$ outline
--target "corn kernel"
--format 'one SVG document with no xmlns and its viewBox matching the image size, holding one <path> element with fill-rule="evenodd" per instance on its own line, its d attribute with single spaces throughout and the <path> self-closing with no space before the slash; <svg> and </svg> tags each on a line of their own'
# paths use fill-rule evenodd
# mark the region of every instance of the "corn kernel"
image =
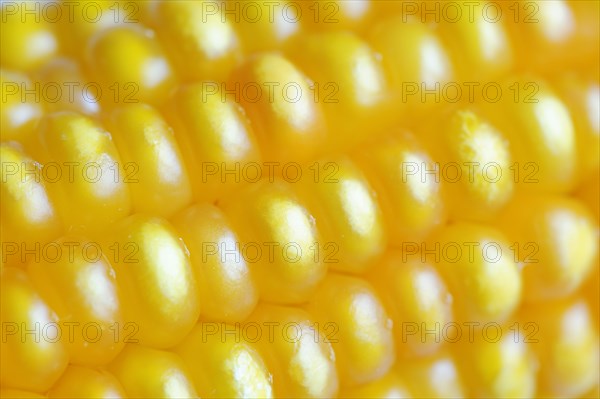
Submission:
<svg viewBox="0 0 600 399">
<path fill-rule="evenodd" d="M 122 160 L 125 174 L 122 178 L 124 182 L 129 184 L 134 212 L 145 212 L 155 215 L 168 217 L 190 203 L 192 194 L 187 171 L 183 159 L 171 128 L 154 108 L 146 104 L 129 104 L 114 110 L 111 114 L 107 122 Z"/>
<path fill-rule="evenodd" d="M 326 398 L 334 397 L 338 389 L 338 380 L 334 354 L 326 331 L 320 329 L 318 324 L 314 323 L 306 312 L 289 307 L 266 305 L 261 305 L 247 320 L 249 327 L 253 322 L 259 334 L 257 346 L 269 370 L 273 371 L 273 389 L 276 397 Z M 266 331 L 268 326 L 272 326 L 272 330 Z"/>
<path fill-rule="evenodd" d="M 595 32 L 598 25 L 597 15 L 599 11 L 597 2 L 588 4 L 575 0 L 542 1 L 538 0 L 530 2 L 520 0 L 514 3 L 500 3 L 504 8 L 512 33 L 513 45 L 517 53 L 520 67 L 541 70 L 546 70 L 554 73 L 558 72 L 567 65 L 589 65 L 592 71 L 598 69 L 598 54 L 586 50 L 590 48 L 596 48 L 600 43 L 598 36 Z M 566 60 L 558 54 L 569 52 L 569 59 Z M 523 37 L 528 37 L 526 41 L 518 39 Z"/>
<path fill-rule="evenodd" d="M 240 170 L 246 165 L 257 163 L 261 157 L 254 131 L 242 109 L 232 100 L 223 96 L 223 89 L 215 82 L 205 82 L 205 83 L 186 85 L 179 88 L 173 96 L 173 103 L 169 113 L 170 120 L 173 124 L 176 138 L 181 147 L 182 154 L 191 176 L 196 176 L 192 181 L 195 197 L 202 200 L 213 201 L 233 192 L 234 188 L 240 186 Z"/>
<path fill-rule="evenodd" d="M 126 394 L 123 388 L 117 379 L 107 371 L 103 370 L 99 370 L 83 367 L 70 365 L 60 379 L 47 394 L 49 398 L 103 398 L 127 398 Z M 83 380 L 86 384 L 81 384 Z"/>
<path fill-rule="evenodd" d="M 392 370 L 381 378 L 375 381 L 364 384 L 360 386 L 346 389 L 340 392 L 339 399 L 357 399 L 355 398 L 366 399 L 381 399 L 404 398 L 408 399 L 412 397 L 409 392 L 404 381 L 400 378 L 395 370 Z"/>
<path fill-rule="evenodd" d="M 298 35 L 301 30 L 302 20 L 302 16 L 296 17 L 293 10 L 299 10 L 302 5 L 288 0 L 272 3 L 268 0 L 243 0 L 232 2 L 234 7 L 226 5 L 223 7 L 231 9 L 241 10 L 229 17 L 231 20 L 236 22 L 235 29 L 238 33 L 242 48 L 246 54 L 251 54 L 256 52 L 273 50 L 285 45 L 291 38 Z"/>
<path fill-rule="evenodd" d="M 576 140 L 574 124 L 571 115 L 564 102 L 550 90 L 547 84 L 531 77 L 518 77 L 501 82 L 499 87 L 514 88 L 509 95 L 503 95 L 497 103 L 487 103 L 483 105 L 485 115 L 507 138 L 510 146 L 515 168 L 510 171 L 522 190 L 540 192 L 565 192 L 572 188 L 576 166 Z M 511 115 L 510 119 L 504 116 Z"/>
<path fill-rule="evenodd" d="M 175 84 L 176 78 L 170 62 L 158 42 L 154 38 L 154 32 L 138 27 L 119 26 L 101 32 L 88 42 L 86 50 L 86 64 L 95 79 L 101 83 L 102 92 L 107 94 L 105 104 L 109 106 L 123 102 L 133 102 L 142 101 L 157 104 L 161 103 Z"/>
<path fill-rule="evenodd" d="M 386 223 L 391 245 L 400 247 L 404 242 L 422 239 L 436 227 L 445 221 L 444 203 L 440 191 L 440 180 L 425 172 L 434 170 L 434 164 L 430 156 L 422 147 L 412 134 L 404 132 L 399 132 L 396 137 L 383 139 L 375 145 L 371 145 L 357 155 L 357 159 L 377 194 Z M 403 221 L 398 223 L 392 221 Z"/>
<path fill-rule="evenodd" d="M 14 268 L 5 268 L 0 279 L 1 287 L 1 316 L 4 336 L 0 345 L 0 381 L 2 387 L 34 391 L 39 393 L 47 391 L 56 382 L 67 366 L 69 359 L 66 347 L 61 340 L 55 327 L 59 320 L 56 314 L 42 298 L 32 285 L 24 271 Z M 8 324 L 14 327 L 14 332 L 9 335 Z"/>
<path fill-rule="evenodd" d="M 262 358 L 255 348 L 248 343 L 240 339 L 240 328 L 236 325 L 228 326 L 221 324 L 219 330 L 214 332 L 214 325 L 199 323 L 175 350 L 183 359 L 189 369 L 198 393 L 201 397 L 228 398 L 238 397 L 273 398 L 272 377 Z"/>
<path fill-rule="evenodd" d="M 324 0 L 318 0 L 311 2 L 301 2 L 297 3 L 299 7 L 296 18 L 301 21 L 307 30 L 334 30 L 349 29 L 360 30 L 370 16 L 373 6 L 373 2 L 366 0 L 347 1 L 339 0 L 330 1 Z M 293 12 L 290 10 L 288 18 L 294 20 Z"/>
<path fill-rule="evenodd" d="M 64 227 L 72 231 L 99 231 L 128 214 L 131 206 L 129 190 L 122 177 L 124 175 L 123 166 L 116 148 L 109 133 L 93 120 L 80 114 L 68 111 L 63 111 L 47 115 L 43 120 L 36 142 L 37 161 L 49 169 L 48 178 L 53 183 L 48 185 L 49 193 L 56 205 Z M 57 170 L 50 171 L 50 165 Z"/>
<path fill-rule="evenodd" d="M 335 270 L 352 273 L 361 273 L 374 263 L 386 246 L 386 239 L 382 216 L 375 194 L 369 185 L 365 177 L 353 162 L 346 158 L 317 161 L 313 170 L 329 169 L 331 173 L 324 173 L 306 178 L 304 184 L 298 184 L 298 191 L 302 193 L 311 210 L 322 237 L 322 246 L 327 255 L 323 255 L 323 261 L 328 262 L 330 267 Z"/>
<path fill-rule="evenodd" d="M 540 329 L 534 338 L 540 342 L 531 347 L 536 352 L 540 366 L 538 395 L 545 397 L 575 397 L 584 394 L 598 384 L 600 350 L 598 344 L 598 333 L 591 319 L 590 308 L 579 298 L 575 297 L 566 300 L 528 307 L 523 310 L 520 316 L 523 320 L 535 320 L 536 330 Z"/>
<path fill-rule="evenodd" d="M 110 369 L 122 384 L 129 397 L 148 398 L 154 397 L 167 398 L 193 398 L 197 397 L 190 375 L 183 362 L 176 354 L 169 352 L 148 348 L 138 345 L 129 344 L 109 366 Z"/>
<path fill-rule="evenodd" d="M 315 223 L 314 218 L 304 203 L 299 200 L 292 189 L 292 183 L 278 181 L 272 183 L 264 182 L 237 193 L 235 200 L 230 199 L 219 204 L 236 229 L 241 241 L 240 246 L 245 253 L 246 259 L 251 264 L 251 268 L 257 279 L 261 297 L 264 301 L 286 304 L 295 304 L 307 302 L 326 273 L 327 264 L 323 253 L 325 245 Z"/>
<path fill-rule="evenodd" d="M 521 331 L 518 323 L 502 328 L 502 326 L 490 324 L 480 334 L 474 333 L 472 343 L 465 338 L 463 343 L 454 349 L 458 353 L 462 353 L 466 355 L 457 355 L 462 368 L 464 378 L 468 380 L 476 397 L 492 397 L 515 398 L 532 397 L 537 390 L 537 381 L 538 363 L 532 352 L 535 339 L 528 337 L 536 326 L 533 322 L 521 324 Z"/>
<path fill-rule="evenodd" d="M 37 242 L 40 246 L 56 237 L 61 232 L 61 226 L 54 202 L 50 198 L 44 182 L 41 178 L 41 168 L 39 164 L 27 156 L 16 142 L 0 143 L 0 154 L 2 161 L 2 170 L 0 188 L 2 197 L 1 210 L 2 220 L 1 218 L 3 248 L 8 249 L 9 242 L 16 246 L 23 245 L 27 248 L 34 248 Z M 10 256 L 10 263 L 20 263 L 19 256 Z"/>
<path fill-rule="evenodd" d="M 337 342 L 332 343 L 336 357 L 340 379 L 341 386 L 351 386 L 372 381 L 383 376 L 391 367 L 395 359 L 395 349 L 392 334 L 392 323 L 372 286 L 363 280 L 352 277 L 330 274 L 325 279 L 307 306 L 310 313 L 314 315 L 316 321 L 330 332 Z"/>
<path fill-rule="evenodd" d="M 432 237 L 422 251 L 430 250 L 434 252 L 436 267 L 448 285 L 450 293 L 453 294 L 456 319 L 461 322 L 502 322 L 507 320 L 520 303 L 522 292 L 521 276 L 506 237 L 496 229 L 482 225 L 463 223 L 456 223 L 442 229 Z"/>
<path fill-rule="evenodd" d="M 252 58 L 235 72 L 232 82 L 240 103 L 245 110 L 249 118 L 256 127 L 255 131 L 265 160 L 274 161 L 303 161 L 311 158 L 318 153 L 325 139 L 325 124 L 321 103 L 315 102 L 308 78 L 293 64 L 281 55 L 270 53 L 265 53 Z"/>
<path fill-rule="evenodd" d="M 65 333 L 61 339 L 67 343 L 70 355 L 70 363 L 88 366 L 104 365 L 114 358 L 122 348 L 122 341 L 114 338 L 123 321 L 122 314 L 121 299 L 117 289 L 116 275 L 111 265 L 101 251 L 99 244 L 74 237 L 65 237 L 54 242 L 57 256 L 49 255 L 47 251 L 40 261 L 30 261 L 27 267 L 27 272 L 33 285 L 37 288 L 39 293 L 60 317 L 60 329 Z"/>
<path fill-rule="evenodd" d="M 558 88 L 562 95 L 561 97 L 571 112 L 575 128 L 577 148 L 577 157 L 579 176 L 587 176 L 600 168 L 600 86 L 597 79 L 595 81 L 587 80 L 570 75 L 566 77 L 559 83 Z"/>
<path fill-rule="evenodd" d="M 192 206 L 179 213 L 172 221 L 177 230 L 183 239 L 190 253 L 190 260 L 193 267 L 198 287 L 203 316 L 210 319 L 231 322 L 244 320 L 254 308 L 258 300 L 258 292 L 250 269 L 251 265 L 246 262 L 239 247 L 239 238 L 221 210 L 212 205 L 200 203 Z"/>
<path fill-rule="evenodd" d="M 70 58 L 59 57 L 53 59 L 40 68 L 37 74 L 41 81 L 41 99 L 40 103 L 43 103 L 48 113 L 68 110 L 92 116 L 99 115 L 102 96 L 102 92 L 98 92 L 94 82 L 90 82 L 88 78 L 83 71 L 77 60 Z"/>
<path fill-rule="evenodd" d="M 431 108 L 430 103 L 418 100 L 407 103 L 406 94 L 407 85 L 415 85 L 421 90 L 431 90 L 452 80 L 454 74 L 453 67 L 446 50 L 437 35 L 424 25 L 413 20 L 398 16 L 394 16 L 386 19 L 376 24 L 369 38 L 374 50 L 381 54 L 383 66 L 391 88 L 395 93 L 394 99 L 403 109 L 418 109 L 424 107 Z"/>
<path fill-rule="evenodd" d="M 110 255 L 118 279 L 119 289 L 122 294 L 123 312 L 124 319 L 135 333 L 134 342 L 160 349 L 175 346 L 190 331 L 199 317 L 200 307 L 197 287 L 189 259 L 189 254 L 183 243 L 171 225 L 163 219 L 137 214 L 122 220 L 108 237 L 104 237 L 102 243 L 103 252 Z"/>
<path fill-rule="evenodd" d="M 474 7 L 473 11 L 469 11 L 469 4 L 464 2 L 456 2 L 456 18 L 449 10 L 443 13 L 444 17 L 440 22 L 438 28 L 438 35 L 447 48 L 458 77 L 462 80 L 467 80 L 479 82 L 501 77 L 513 68 L 514 56 L 506 25 L 507 14 L 502 18 L 493 17 L 493 11 L 486 11 L 493 8 L 494 4 L 486 1 L 477 4 L 471 3 Z"/>
<path fill-rule="evenodd" d="M 488 220 L 512 198 L 514 187 L 514 179 L 509 172 L 512 165 L 508 140 L 497 130 L 470 111 L 458 111 L 449 120 L 444 120 L 443 125 L 433 128 L 427 133 L 426 140 L 434 158 L 439 161 L 438 172 L 443 180 L 442 185 L 445 189 L 445 202 L 452 220 Z M 455 166 L 457 167 L 456 178 L 448 170 Z"/>
<path fill-rule="evenodd" d="M 60 52 L 60 42 L 53 25 L 45 18 L 41 18 L 33 12 L 27 12 L 27 3 L 3 3 L 1 7 L 2 15 L 2 28 L 3 32 L 0 42 L 2 49 L 0 60 L 4 68 L 26 71 L 31 71 Z M 29 10 L 35 7 L 30 6 Z"/>
<path fill-rule="evenodd" d="M 0 83 L 3 91 L 2 95 L 0 111 L 0 137 L 2 141 L 9 140 L 26 140 L 36 128 L 37 124 L 44 113 L 43 103 L 39 101 L 40 95 L 39 91 L 32 82 L 29 76 L 19 72 L 8 70 L 3 67 L 0 71 Z M 30 101 L 33 97 L 34 101 Z"/>
<path fill-rule="evenodd" d="M 384 104 L 388 89 L 381 63 L 369 45 L 354 34 L 342 31 L 304 36 L 289 44 L 289 56 L 310 78 L 314 83 L 314 102 L 321 104 L 329 127 L 328 136 L 329 146 L 338 150 L 348 147 L 364 140 L 372 131 L 386 126 L 389 113 L 385 112 Z M 347 118 L 348 113 L 354 115 L 352 119 Z M 320 59 L 319 64 L 314 63 L 314 59 Z"/>
<path fill-rule="evenodd" d="M 598 252 L 597 225 L 595 226 L 589 213 L 581 204 L 574 200 L 547 196 L 548 197 L 526 197 L 512 203 L 501 217 L 501 224 L 507 235 L 516 242 L 524 246 L 529 243 L 528 247 L 518 253 L 519 261 L 525 263 L 522 273 L 524 284 L 524 301 L 535 301 L 563 297 L 575 292 L 591 271 Z"/>
<path fill-rule="evenodd" d="M 225 20 L 219 9 L 227 5 L 216 2 L 204 1 L 166 1 L 159 4 L 156 11 L 156 28 L 158 36 L 166 43 L 165 48 L 171 49 L 172 59 L 176 60 L 182 76 L 188 79 L 212 79 L 223 80 L 227 78 L 230 71 L 239 63 L 241 56 L 238 38 L 232 24 Z M 171 45 L 178 42 L 178 46 Z"/>
<path fill-rule="evenodd" d="M 445 326 L 453 320 L 452 309 L 452 297 L 437 271 L 432 265 L 412 260 L 408 261 L 400 252 L 387 253 L 377 269 L 371 273 L 370 278 L 377 291 L 381 293 L 381 299 L 394 323 L 394 336 L 397 343 L 399 357 L 414 355 L 421 356 L 434 353 L 440 346 L 439 335 L 433 334 L 423 335 L 423 331 L 434 331 L 440 326 Z"/>
<path fill-rule="evenodd" d="M 441 352 L 432 357 L 421 357 L 399 365 L 397 371 L 409 390 L 415 398 L 425 397 L 430 398 L 463 397 L 468 397 L 466 394 L 466 388 L 455 358 L 445 352 Z"/>
</svg>

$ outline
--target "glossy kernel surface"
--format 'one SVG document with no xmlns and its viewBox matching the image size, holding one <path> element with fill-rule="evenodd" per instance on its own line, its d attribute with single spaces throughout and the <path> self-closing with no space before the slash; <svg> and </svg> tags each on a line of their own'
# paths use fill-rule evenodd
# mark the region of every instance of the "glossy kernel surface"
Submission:
<svg viewBox="0 0 600 399">
<path fill-rule="evenodd" d="M 0 1 L 0 397 L 5 398 L 410 398 L 599 398 L 600 197 L 600 2 L 593 0 L 433 1 L 363 0 L 260 0 Z"/>
</svg>

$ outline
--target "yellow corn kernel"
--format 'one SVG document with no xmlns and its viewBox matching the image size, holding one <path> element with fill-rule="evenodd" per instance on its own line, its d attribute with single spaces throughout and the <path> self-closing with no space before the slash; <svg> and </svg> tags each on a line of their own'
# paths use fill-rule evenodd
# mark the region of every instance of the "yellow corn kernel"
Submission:
<svg viewBox="0 0 600 399">
<path fill-rule="evenodd" d="M 197 286 L 191 266 L 187 249 L 171 225 L 163 219 L 137 214 L 123 220 L 113 227 L 111 234 L 102 238 L 103 253 L 110 255 L 118 280 L 119 289 L 122 294 L 123 317 L 129 329 L 127 342 L 136 343 L 161 349 L 174 346 L 186 336 L 198 319 L 200 308 Z"/>
<path fill-rule="evenodd" d="M 545 82 L 533 77 L 517 77 L 504 80 L 497 84 L 502 88 L 508 88 L 497 103 L 487 102 L 482 105 L 485 110 L 484 115 L 507 138 L 514 163 L 509 171 L 502 171 L 517 181 L 519 189 L 532 192 L 565 192 L 572 188 L 576 171 L 576 139 L 573 121 L 569 111 L 561 99 L 552 92 Z"/>
<path fill-rule="evenodd" d="M 230 193 L 244 181 L 240 177 L 241 171 L 245 166 L 260 161 L 260 153 L 253 129 L 244 112 L 232 98 L 224 96 L 223 88 L 213 81 L 181 86 L 174 94 L 169 112 L 169 116 L 191 177 L 195 198 L 209 201 L 213 201 Z"/>
<path fill-rule="evenodd" d="M 412 134 L 401 132 L 396 137 L 383 139 L 357 153 L 356 158 L 360 166 L 377 194 L 377 198 L 383 213 L 383 218 L 386 222 L 390 244 L 395 247 L 401 247 L 404 242 L 422 239 L 435 227 L 441 224 L 445 221 L 444 203 L 440 192 L 440 179 L 427 171 L 435 171 L 435 163 Z"/>
<path fill-rule="evenodd" d="M 146 398 L 198 398 L 189 373 L 179 356 L 173 353 L 130 344 L 126 346 L 119 356 L 107 367 L 117 377 L 129 397 Z"/>
<path fill-rule="evenodd" d="M 398 365 L 398 373 L 405 382 L 407 387 L 415 398 L 434 398 L 438 399 L 450 397 L 467 397 L 465 385 L 455 359 L 446 352 L 442 352 L 433 356 L 412 359 L 408 362 L 404 362 Z"/>
<path fill-rule="evenodd" d="M 520 273 L 506 237 L 497 229 L 480 224 L 458 223 L 444 227 L 421 246 L 421 256 L 428 260 L 434 259 L 437 268 L 446 283 L 453 298 L 454 313 L 458 322 L 472 322 L 481 323 L 506 321 L 521 302 L 522 284 Z"/>
<path fill-rule="evenodd" d="M 502 19 L 493 16 L 494 5 L 487 1 L 478 3 L 466 3 L 465 1 L 452 4 L 457 6 L 451 11 L 446 10 L 438 13 L 439 24 L 438 35 L 446 47 L 456 71 L 456 75 L 463 81 L 473 81 L 480 82 L 501 77 L 512 69 L 514 60 L 513 51 L 505 25 L 510 16 L 506 13 Z M 421 3 L 421 15 L 425 15 L 427 4 Z M 469 5 L 473 6 L 473 12 L 469 11 Z M 441 7 L 447 7 L 447 4 L 441 3 Z M 451 12 L 456 12 L 456 18 Z M 439 18 L 440 14 L 444 17 Z"/>
<path fill-rule="evenodd" d="M 523 295 L 525 301 L 538 301 L 568 296 L 576 291 L 592 270 L 598 251 L 597 227 L 588 211 L 577 201 L 567 198 L 547 196 L 542 197 L 532 196 L 514 201 L 498 219 L 506 235 L 520 247 L 517 254 L 518 261 L 523 263 L 522 273 L 524 286 Z"/>
<path fill-rule="evenodd" d="M 289 56 L 314 83 L 314 101 L 322 105 L 329 128 L 328 135 L 329 147 L 338 150 L 350 147 L 370 136 L 373 132 L 386 126 L 390 114 L 384 106 L 388 89 L 381 63 L 372 49 L 356 35 L 349 32 L 337 32 L 305 35 L 289 44 Z M 347 118 L 349 114 L 353 115 L 352 119 Z M 313 61 L 319 59 L 318 64 Z"/>
<path fill-rule="evenodd" d="M 421 356 L 434 353 L 440 346 L 442 342 L 439 338 L 439 334 L 430 334 L 426 332 L 443 328 L 449 323 L 453 321 L 452 312 L 452 297 L 437 271 L 433 266 L 398 252 L 389 252 L 372 272 L 369 279 L 380 294 L 381 299 L 394 323 L 394 337 L 397 344 L 399 358 L 412 355 Z"/>
<path fill-rule="evenodd" d="M 52 23 L 36 14 L 35 9 L 40 7 L 30 3 L 20 2 L 9 2 L 1 4 L 2 20 L 2 29 L 3 33 L 0 40 L 1 53 L 0 58 L 3 68 L 7 68 L 25 71 L 31 71 L 56 55 L 60 50 L 60 43 Z"/>
<path fill-rule="evenodd" d="M 177 62 L 178 69 L 186 79 L 211 79 L 226 80 L 230 71 L 237 66 L 241 59 L 241 53 L 239 47 L 239 41 L 233 26 L 223 15 L 222 8 L 227 7 L 225 3 L 206 1 L 163 1 L 157 6 L 155 20 L 157 33 L 165 44 L 165 48 L 169 49 L 173 60 Z M 177 42 L 177 46 L 172 45 Z"/>
<path fill-rule="evenodd" d="M 81 50 L 83 48 L 101 32 L 105 31 L 112 28 L 122 26 L 131 26 L 140 21 L 141 14 L 139 5 L 132 2 L 116 2 L 104 1 L 85 0 L 74 3 L 65 3 L 59 4 L 60 14 L 57 11 L 57 30 L 60 35 L 61 45 L 63 45 L 63 49 L 74 56 L 83 57 Z M 51 10 L 44 14 L 53 20 Z"/>
<path fill-rule="evenodd" d="M 456 112 L 449 120 L 445 119 L 443 123 L 437 124 L 428 131 L 426 140 L 438 167 L 437 175 L 445 191 L 445 204 L 449 208 L 450 218 L 454 220 L 488 220 L 511 199 L 514 188 L 514 177 L 511 173 L 512 162 L 508 140 L 500 132 L 473 112 L 467 110 Z"/>
<path fill-rule="evenodd" d="M 237 193 L 235 197 L 219 203 L 241 239 L 240 247 L 244 256 L 257 280 L 261 297 L 264 301 L 286 304 L 298 304 L 308 300 L 326 273 L 327 265 L 323 252 L 329 251 L 317 229 L 314 218 L 302 201 L 298 199 L 293 190 L 293 184 L 278 180 L 273 183 L 263 181 Z"/>
<path fill-rule="evenodd" d="M 229 83 L 229 90 L 234 90 L 252 123 L 256 126 L 255 130 L 265 160 L 274 161 L 302 161 L 310 159 L 320 152 L 325 139 L 325 124 L 321 104 L 314 99 L 314 93 L 309 80 L 297 67 L 284 57 L 275 53 L 267 53 L 251 58 L 236 71 Z"/>
<path fill-rule="evenodd" d="M 405 382 L 397 374 L 396 370 L 393 369 L 380 379 L 355 387 L 345 389 L 341 391 L 338 397 L 341 399 L 347 398 L 348 399 L 388 399 L 399 398 L 408 399 L 413 397 L 408 390 Z"/>
<path fill-rule="evenodd" d="M 395 16 L 386 19 L 376 24 L 371 33 L 369 39 L 374 50 L 381 54 L 383 66 L 390 85 L 395 94 L 394 98 L 397 107 L 393 112 L 404 109 L 430 108 L 432 103 L 421 101 L 420 93 L 426 90 L 433 90 L 438 85 L 442 86 L 452 80 L 454 75 L 453 68 L 445 48 L 435 33 L 424 24 L 419 23 L 412 19 L 407 19 L 403 16 Z M 416 89 L 419 94 L 408 97 L 409 92 Z"/>
<path fill-rule="evenodd" d="M 318 324 L 312 321 L 309 314 L 296 308 L 270 305 L 260 305 L 247 320 L 245 326 L 247 336 L 254 327 L 257 332 L 256 337 L 249 337 L 254 341 L 268 368 L 273 374 L 273 386 L 275 397 L 322 398 L 330 398 L 336 395 L 338 388 L 338 379 L 335 364 L 335 358 L 326 329 L 322 330 Z"/>
<path fill-rule="evenodd" d="M 77 113 L 65 111 L 47 115 L 42 121 L 36 150 L 39 154 L 36 159 L 47 169 L 45 176 L 49 180 L 48 189 L 51 197 L 55 203 L 64 227 L 72 231 L 99 231 L 128 214 L 130 209 L 130 195 L 129 190 L 123 179 L 124 174 L 123 165 L 109 133 L 93 120 Z"/>
<path fill-rule="evenodd" d="M 572 116 L 575 128 L 577 148 L 578 176 L 585 177 L 598 171 L 600 167 L 600 86 L 598 79 L 592 80 L 586 80 L 580 77 L 569 75 L 562 80 L 558 85 L 558 89 L 564 102 L 568 106 Z"/>
<path fill-rule="evenodd" d="M 202 316 L 212 320 L 221 320 L 227 322 L 242 321 L 252 312 L 258 300 L 258 291 L 250 271 L 250 266 L 243 257 L 238 236 L 221 210 L 212 205 L 200 203 L 192 206 L 179 213 L 172 221 L 177 230 L 183 239 L 190 253 L 190 259 L 198 285 L 199 297 L 202 304 Z"/>
<path fill-rule="evenodd" d="M 0 206 L 3 250 L 7 252 L 3 254 L 9 264 L 18 264 L 23 262 L 23 248 L 31 250 L 37 246 L 41 246 L 58 236 L 61 230 L 59 218 L 56 212 L 55 204 L 49 196 L 47 190 L 39 164 L 27 156 L 16 142 L 0 143 L 1 173 L 0 192 L 2 197 L 2 201 Z"/>
<path fill-rule="evenodd" d="M 538 393 L 539 397 L 576 397 L 584 394 L 599 384 L 599 357 L 600 353 L 598 332 L 592 320 L 589 307 L 582 299 L 576 296 L 566 300 L 550 302 L 524 308 L 519 318 L 526 322 L 532 322 L 535 327 L 535 336 L 531 337 L 539 342 L 531 345 L 539 360 Z"/>
<path fill-rule="evenodd" d="M 16 268 L 6 267 L 2 272 L 0 280 L 1 288 L 0 314 L 3 334 L 3 338 L 0 344 L 0 383 L 3 388 L 10 388 L 40 392 L 45 392 L 55 383 L 67 366 L 69 359 L 66 347 L 58 334 L 57 324 L 59 320 L 54 312 L 33 287 L 25 272 Z"/>
<path fill-rule="evenodd" d="M 303 183 L 294 186 L 309 206 L 322 237 L 323 259 L 332 269 L 352 273 L 362 273 L 375 262 L 386 246 L 386 239 L 382 216 L 375 194 L 369 185 L 365 177 L 351 160 L 341 157 L 333 160 L 322 159 L 310 166 L 312 176 L 306 176 Z"/>
<path fill-rule="evenodd" d="M 40 91 L 26 74 L 16 71 L 4 69 L 0 69 L 0 84 L 2 88 L 2 94 L 0 102 L 0 137 L 2 141 L 9 140 L 26 140 L 35 129 L 39 120 L 42 116 L 44 112 Z"/>
<path fill-rule="evenodd" d="M 239 325 L 227 325 L 223 323 L 208 323 L 199 323 L 175 350 L 182 358 L 190 370 L 191 376 L 200 397 L 225 398 L 243 397 L 256 398 L 273 398 L 272 377 L 262 358 L 255 348 L 241 338 L 241 334 Z"/>
<path fill-rule="evenodd" d="M 118 335 L 123 324 L 121 298 L 118 292 L 115 272 L 106 257 L 102 252 L 98 243 L 73 237 L 65 237 L 52 243 L 52 249 L 44 249 L 40 260 L 31 260 L 27 266 L 27 273 L 42 298 L 53 308 L 60 318 L 60 327 L 63 334 L 61 340 L 66 343 L 69 350 L 71 363 L 88 366 L 104 365 L 114 358 L 122 348 L 123 344 Z M 51 248 L 49 243 L 45 248 Z"/>
<path fill-rule="evenodd" d="M 372 381 L 382 377 L 391 367 L 395 359 L 395 348 L 392 332 L 392 323 L 372 286 L 363 280 L 353 277 L 337 275 L 331 272 L 319 287 L 318 291 L 312 296 L 307 308 L 321 326 L 329 332 L 328 336 L 332 342 L 342 386 L 351 386 Z"/>
<path fill-rule="evenodd" d="M 157 111 L 149 105 L 140 103 L 125 105 L 114 110 L 111 114 L 107 122 L 122 160 L 125 174 L 123 181 L 129 185 L 132 198 L 133 211 L 168 217 L 190 203 L 192 194 L 187 171 L 183 159 L 171 128 Z"/>
<path fill-rule="evenodd" d="M 589 52 L 588 49 L 598 47 L 600 40 L 596 32 L 598 25 L 597 17 L 599 10 L 597 2 L 588 3 L 575 0 L 542 1 L 538 0 L 530 2 L 523 0 L 512 3 L 499 2 L 503 9 L 512 34 L 512 42 L 517 54 L 520 67 L 555 73 L 562 71 L 566 66 L 580 66 L 580 70 L 586 67 L 597 71 L 598 67 L 597 53 Z M 566 51 L 570 57 L 561 57 Z"/>
<path fill-rule="evenodd" d="M 300 33 L 303 19 L 302 15 L 298 16 L 295 11 L 300 9 L 301 4 L 286 0 L 273 3 L 268 0 L 242 0 L 238 1 L 230 1 L 229 4 L 225 3 L 224 8 L 232 12 L 225 14 L 229 21 L 236 22 L 234 28 L 237 32 L 243 51 L 247 54 L 272 50 L 284 45 L 289 40 Z"/>
<path fill-rule="evenodd" d="M 537 389 L 537 383 L 538 363 L 532 351 L 538 340 L 529 336 L 538 328 L 535 323 L 522 323 L 520 326 L 518 322 L 511 325 L 488 324 L 481 332 L 476 332 L 468 338 L 464 337 L 458 345 L 453 345 L 456 355 L 461 366 L 463 378 L 468 381 L 475 397 L 492 397 L 515 398 L 533 397 Z"/>
<path fill-rule="evenodd" d="M 176 79 L 171 65 L 160 45 L 154 38 L 154 33 L 141 27 L 119 26 L 101 32 L 88 42 L 86 50 L 86 64 L 93 76 L 101 85 L 101 89 L 105 96 L 105 105 L 114 106 L 121 103 L 143 101 L 154 105 L 163 102 L 169 92 L 174 86 Z"/>
<path fill-rule="evenodd" d="M 100 102 L 103 96 L 102 92 L 97 90 L 96 82 L 90 82 L 76 59 L 60 57 L 55 58 L 45 64 L 38 72 L 38 76 L 41 81 L 41 90 L 40 98 L 48 112 L 66 111 L 65 110 L 77 112 L 91 116 L 95 116 L 100 114 Z M 27 95 L 23 97 L 27 100 Z"/>
<path fill-rule="evenodd" d="M 300 11 L 296 13 L 289 11 L 288 18 L 292 20 L 299 20 L 307 30 L 360 30 L 368 20 L 374 5 L 372 1 L 364 0 L 349 1 L 339 0 L 330 1 L 322 0 L 316 0 L 296 3 Z M 297 11 L 296 6 L 293 11 Z"/>
<path fill-rule="evenodd" d="M 117 379 L 113 375 L 106 371 L 83 367 L 70 365 L 62 376 L 48 393 L 48 398 L 60 398 L 64 399 L 69 398 L 75 399 L 82 398 L 126 398 L 127 396 L 123 388 Z"/>
</svg>

